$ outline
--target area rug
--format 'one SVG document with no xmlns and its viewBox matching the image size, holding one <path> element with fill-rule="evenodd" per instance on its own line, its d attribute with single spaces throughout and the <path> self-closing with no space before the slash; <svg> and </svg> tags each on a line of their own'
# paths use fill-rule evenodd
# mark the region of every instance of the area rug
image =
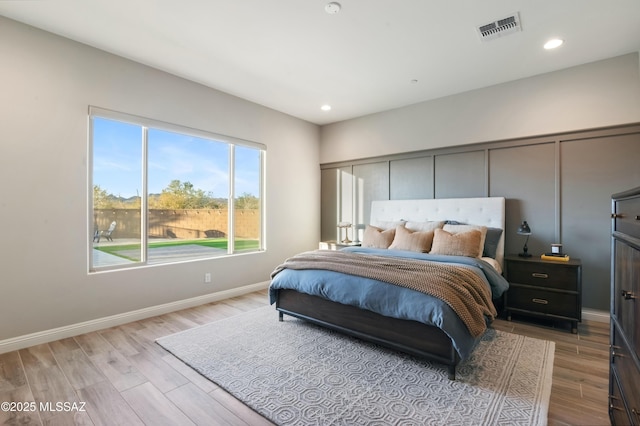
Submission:
<svg viewBox="0 0 640 426">
<path fill-rule="evenodd" d="M 265 307 L 158 339 L 157 343 L 197 371 L 276 424 L 283 425 L 493 425 L 501 424 L 546 425 L 551 386 L 555 343 L 491 329 L 487 331 L 469 358 L 458 366 L 455 381 L 448 380 L 446 366 L 407 355 L 334 332 L 288 316 L 280 323 L 274 307 Z"/>
</svg>

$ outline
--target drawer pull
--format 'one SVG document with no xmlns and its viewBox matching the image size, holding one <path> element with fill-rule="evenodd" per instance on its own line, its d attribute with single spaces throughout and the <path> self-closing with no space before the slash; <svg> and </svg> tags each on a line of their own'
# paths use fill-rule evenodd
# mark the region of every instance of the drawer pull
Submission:
<svg viewBox="0 0 640 426">
<path fill-rule="evenodd" d="M 609 395 L 609 407 L 611 410 L 615 410 L 624 411 L 624 409 L 616 406 L 615 403 L 620 401 L 620 398 Z"/>
<path fill-rule="evenodd" d="M 611 356 L 614 360 L 616 356 L 617 357 L 622 358 L 627 358 L 627 356 L 623 354 L 619 353 L 618 353 L 614 350 L 611 351 Z"/>
<path fill-rule="evenodd" d="M 533 298 L 532 301 L 533 302 L 538 304 L 542 304 L 544 305 L 548 304 L 548 301 L 544 299 Z"/>
<path fill-rule="evenodd" d="M 548 278 L 548 274 L 542 273 L 532 273 L 532 276 L 536 278 L 541 278 L 546 279 Z"/>
<path fill-rule="evenodd" d="M 640 220 L 640 215 L 636 215 L 635 218 L 635 220 Z"/>
<path fill-rule="evenodd" d="M 624 218 L 624 216 L 625 215 L 621 214 L 612 213 L 611 216 L 612 219 Z"/>
<path fill-rule="evenodd" d="M 630 291 L 622 290 L 621 292 L 621 296 L 626 300 L 630 300 L 638 298 Z"/>
</svg>

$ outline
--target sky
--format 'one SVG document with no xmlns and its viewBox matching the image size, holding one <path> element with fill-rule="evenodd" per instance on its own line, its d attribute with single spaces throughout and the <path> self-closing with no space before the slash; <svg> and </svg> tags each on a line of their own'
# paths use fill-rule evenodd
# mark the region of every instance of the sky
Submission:
<svg viewBox="0 0 640 426">
<path fill-rule="evenodd" d="M 195 189 L 200 189 L 217 197 L 227 198 L 229 183 L 229 170 L 228 161 L 230 145 L 226 143 L 154 129 L 148 129 L 148 191 L 152 194 L 159 194 L 173 180 L 192 183 Z M 97 117 L 93 117 L 93 184 L 113 195 L 125 198 L 142 195 L 142 126 Z M 236 173 L 235 191 L 236 197 L 245 193 L 259 196 L 259 150 L 236 145 L 235 151 Z"/>
</svg>

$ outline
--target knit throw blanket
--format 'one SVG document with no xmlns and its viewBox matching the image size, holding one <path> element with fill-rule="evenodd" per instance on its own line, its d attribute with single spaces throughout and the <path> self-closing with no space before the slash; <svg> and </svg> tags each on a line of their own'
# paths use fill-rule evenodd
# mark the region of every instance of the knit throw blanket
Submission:
<svg viewBox="0 0 640 426">
<path fill-rule="evenodd" d="M 329 250 L 317 250 L 302 253 L 288 259 L 271 273 L 271 279 L 284 269 L 302 270 L 307 269 L 328 270 L 377 280 L 419 291 L 443 300 L 461 319 L 473 337 L 481 336 L 486 329 L 485 315 L 492 321 L 497 314 L 491 299 L 491 292 L 484 280 L 468 268 L 438 262 L 353 253 Z"/>
</svg>

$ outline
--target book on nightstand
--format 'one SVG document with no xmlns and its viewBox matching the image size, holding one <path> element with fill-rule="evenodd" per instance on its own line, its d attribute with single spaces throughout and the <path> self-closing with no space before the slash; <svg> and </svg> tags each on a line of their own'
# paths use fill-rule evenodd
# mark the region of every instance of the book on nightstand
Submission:
<svg viewBox="0 0 640 426">
<path fill-rule="evenodd" d="M 541 259 L 543 260 L 560 261 L 569 261 L 570 258 L 569 255 L 564 254 L 550 253 L 545 253 L 541 255 Z"/>
</svg>

